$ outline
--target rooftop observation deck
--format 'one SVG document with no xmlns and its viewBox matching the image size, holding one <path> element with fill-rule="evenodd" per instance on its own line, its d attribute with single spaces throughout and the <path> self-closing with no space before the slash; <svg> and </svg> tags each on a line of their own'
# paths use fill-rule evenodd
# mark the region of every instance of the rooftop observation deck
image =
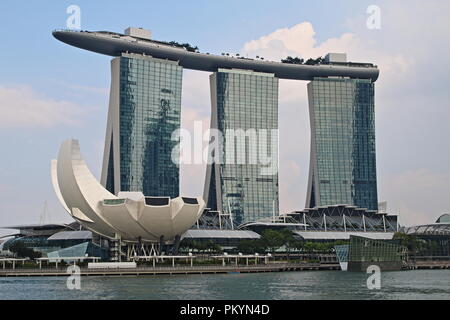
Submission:
<svg viewBox="0 0 450 320">
<path fill-rule="evenodd" d="M 369 79 L 375 82 L 379 74 L 379 69 L 371 63 L 332 63 L 312 65 L 293 64 L 240 57 L 235 57 L 190 51 L 185 48 L 167 42 L 151 40 L 123 34 L 105 31 L 92 32 L 86 31 L 56 30 L 52 35 L 57 39 L 67 44 L 83 49 L 111 56 L 119 56 L 124 52 L 149 55 L 155 58 L 177 61 L 183 68 L 196 70 L 214 72 L 221 68 L 251 70 L 258 72 L 271 73 L 281 79 L 312 80 L 316 77 L 341 77 L 361 79 Z"/>
</svg>

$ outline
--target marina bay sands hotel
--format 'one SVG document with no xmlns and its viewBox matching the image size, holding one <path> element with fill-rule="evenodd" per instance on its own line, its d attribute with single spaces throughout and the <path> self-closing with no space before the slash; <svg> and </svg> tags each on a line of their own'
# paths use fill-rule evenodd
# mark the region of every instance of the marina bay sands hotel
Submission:
<svg viewBox="0 0 450 320">
<path fill-rule="evenodd" d="M 124 33 L 77 31 L 53 31 L 55 38 L 69 45 L 114 57 L 111 62 L 111 86 L 104 157 L 101 182 L 111 192 L 140 191 L 146 196 L 167 196 L 173 198 L 179 196 L 179 165 L 172 161 L 174 149 L 179 143 L 171 134 L 180 127 L 182 80 L 183 68 L 210 72 L 211 111 L 211 127 L 220 131 L 231 129 L 278 129 L 278 95 L 279 79 L 307 80 L 311 134 L 310 165 L 306 208 L 340 205 L 352 206 L 372 211 L 378 211 L 375 142 L 374 103 L 374 84 L 379 74 L 378 68 L 372 64 L 347 62 L 345 54 L 330 53 L 319 62 L 307 63 L 291 60 L 279 62 L 203 53 L 187 44 L 151 40 L 151 32 L 138 28 L 128 28 Z M 269 175 L 261 175 L 261 164 L 208 163 L 203 197 L 209 209 L 230 214 L 237 225 L 277 215 L 279 210 L 279 179 L 277 171 Z M 292 131 L 292 139 L 296 139 L 295 128 L 280 128 Z M 250 147 L 244 146 L 235 153 L 244 152 Z M 274 151 L 278 159 L 278 146 Z"/>
</svg>

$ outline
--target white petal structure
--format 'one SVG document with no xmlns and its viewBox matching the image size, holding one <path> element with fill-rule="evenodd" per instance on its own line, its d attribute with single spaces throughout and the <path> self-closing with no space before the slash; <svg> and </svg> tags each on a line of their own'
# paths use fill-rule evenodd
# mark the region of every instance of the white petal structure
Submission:
<svg viewBox="0 0 450 320">
<path fill-rule="evenodd" d="M 71 216 L 86 228 L 107 238 L 120 238 L 126 241 L 158 241 L 171 242 L 190 228 L 200 217 L 205 206 L 204 200 L 200 197 L 194 198 L 180 197 L 173 199 L 166 197 L 145 197 L 141 192 L 121 192 L 118 197 L 105 189 L 91 173 L 81 155 L 78 141 L 73 139 L 63 142 L 57 160 L 52 160 L 51 170 L 53 187 L 58 198 Z"/>
</svg>

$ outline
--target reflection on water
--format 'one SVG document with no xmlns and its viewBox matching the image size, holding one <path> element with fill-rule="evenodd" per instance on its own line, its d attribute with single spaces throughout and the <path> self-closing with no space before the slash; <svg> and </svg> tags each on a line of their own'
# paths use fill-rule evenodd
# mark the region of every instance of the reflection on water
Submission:
<svg viewBox="0 0 450 320">
<path fill-rule="evenodd" d="M 30 278 L 0 278 L 0 299 L 161 299 L 232 299 L 241 300 L 254 299 L 258 300 L 275 299 L 285 300 L 298 299 L 450 299 L 450 270 L 416 270 L 412 271 L 386 272 L 382 273 L 381 290 L 368 290 L 366 284 L 369 274 L 337 271 L 311 271 L 276 273 L 203 275 L 153 276 L 129 277 L 81 277 L 81 290 L 68 290 L 66 286 L 66 278 L 60 277 Z"/>
</svg>

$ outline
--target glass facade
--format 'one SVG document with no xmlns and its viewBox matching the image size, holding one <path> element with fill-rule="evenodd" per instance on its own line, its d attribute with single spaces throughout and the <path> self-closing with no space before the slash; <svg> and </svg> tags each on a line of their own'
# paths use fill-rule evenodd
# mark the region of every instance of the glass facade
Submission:
<svg viewBox="0 0 450 320">
<path fill-rule="evenodd" d="M 316 78 L 308 84 L 309 103 L 311 127 L 311 157 L 307 204 L 308 208 L 340 204 L 351 205 L 372 210 L 378 210 L 376 171 L 374 103 L 374 85 L 371 80 L 355 79 Z"/>
<path fill-rule="evenodd" d="M 240 70 L 220 70 L 211 76 L 211 89 L 213 105 L 211 128 L 217 128 L 223 135 L 224 154 L 221 163 L 209 167 L 206 186 L 208 195 L 205 199 L 209 208 L 231 214 L 234 224 L 237 225 L 278 214 L 278 131 L 278 80 L 274 75 Z M 256 154 L 250 151 L 255 140 L 248 139 L 243 143 L 236 143 L 233 148 L 234 159 L 230 163 L 227 159 L 228 144 L 227 137 L 230 129 L 241 130 L 246 133 L 253 131 L 261 139 L 261 133 L 266 131 L 267 143 L 263 148 L 260 139 L 257 146 L 265 149 L 263 153 L 275 155 L 276 169 L 272 174 L 262 174 L 262 167 L 264 167 L 259 160 L 261 153 Z M 244 156 L 244 163 L 239 162 L 238 157 Z M 236 138 L 228 136 L 228 140 Z"/>
<path fill-rule="evenodd" d="M 407 248 L 400 245 L 394 240 L 375 240 L 358 236 L 350 235 L 350 240 L 348 245 L 338 245 L 334 247 L 336 255 L 342 270 L 366 272 L 368 272 L 368 267 L 378 266 L 381 271 L 397 270 L 401 270 L 404 262 L 406 259 Z"/>
<path fill-rule="evenodd" d="M 87 241 L 83 239 L 61 239 L 55 240 L 49 239 L 48 235 L 44 236 L 27 236 L 9 239 L 3 245 L 3 250 L 8 250 L 14 243 L 18 242 L 23 244 L 27 248 L 33 249 L 34 251 L 39 252 L 44 256 L 53 257 L 81 257 L 86 255 L 100 257 L 104 259 L 108 257 L 108 250 L 99 246 L 91 241 Z"/>
<path fill-rule="evenodd" d="M 180 127 L 181 98 L 182 84 L 182 68 L 175 62 L 156 59 L 139 55 L 123 54 L 120 58 L 119 78 L 119 121 L 118 125 L 119 133 L 119 150 L 113 150 L 114 133 L 112 133 L 107 172 L 106 187 L 112 192 L 117 191 L 113 183 L 120 181 L 120 191 L 141 191 L 146 196 L 162 196 L 177 197 L 179 193 L 179 165 L 172 161 L 172 151 L 179 142 L 171 139 L 172 133 Z M 116 161 L 113 152 L 120 152 L 120 180 L 113 176 L 118 173 L 114 168 Z"/>
<path fill-rule="evenodd" d="M 49 236 L 39 236 L 34 236 L 18 237 L 9 239 L 2 244 L 3 250 L 9 250 L 14 243 L 18 242 L 23 244 L 27 248 L 32 249 L 45 255 L 49 252 L 60 249 L 62 245 L 47 240 Z"/>
<path fill-rule="evenodd" d="M 349 245 L 337 245 L 334 247 L 338 261 L 339 262 L 348 262 L 349 254 Z"/>
<path fill-rule="evenodd" d="M 399 261 L 401 262 L 404 258 L 406 252 L 406 248 L 392 241 L 388 241 L 374 240 L 366 238 L 355 236 L 350 236 L 349 254 L 348 252 L 349 262 L 392 262 Z"/>
<path fill-rule="evenodd" d="M 89 242 L 84 242 L 79 244 L 64 248 L 48 253 L 47 256 L 49 258 L 65 258 L 83 257 L 87 256 L 92 257 L 98 257 L 104 260 L 110 257 L 109 256 L 107 248 L 102 248 L 96 244 Z"/>
</svg>

